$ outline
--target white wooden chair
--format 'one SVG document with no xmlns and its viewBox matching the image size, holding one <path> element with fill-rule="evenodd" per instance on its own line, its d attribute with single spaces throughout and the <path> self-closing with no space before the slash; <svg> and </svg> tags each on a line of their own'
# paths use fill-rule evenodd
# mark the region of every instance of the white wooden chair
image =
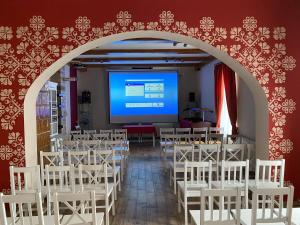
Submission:
<svg viewBox="0 0 300 225">
<path fill-rule="evenodd" d="M 126 141 L 127 139 L 127 129 L 114 129 L 114 134 L 124 134 L 125 136 Z"/>
<path fill-rule="evenodd" d="M 109 135 L 109 139 L 110 139 L 110 135 L 114 133 L 112 129 L 100 129 L 99 133 L 102 134 L 108 134 Z"/>
<path fill-rule="evenodd" d="M 290 187 L 267 188 L 253 188 L 253 200 L 252 209 L 242 209 L 240 213 L 241 223 L 243 225 L 254 225 L 258 224 L 275 225 L 292 225 L 292 208 L 293 202 L 294 186 L 288 186 Z M 286 208 L 284 208 L 284 202 L 286 199 Z M 235 215 L 237 211 L 233 210 L 233 214 Z M 298 220 L 294 222 L 299 222 Z"/>
<path fill-rule="evenodd" d="M 116 166 L 115 160 L 113 160 L 115 155 L 115 151 L 113 150 L 95 150 L 90 152 L 93 157 L 93 161 L 91 163 L 94 165 L 101 165 L 106 164 L 107 166 L 107 173 L 109 178 L 113 178 L 114 187 L 115 195 L 115 200 L 117 200 L 117 188 L 118 186 L 118 190 L 121 191 L 121 170 L 120 166 Z"/>
<path fill-rule="evenodd" d="M 40 168 L 39 166 L 25 167 L 18 167 L 10 166 L 9 170 L 10 172 L 10 181 L 11 193 L 14 195 L 20 193 L 32 193 L 41 192 L 41 185 Z"/>
<path fill-rule="evenodd" d="M 226 144 L 242 144 L 242 137 L 239 135 L 228 135 L 230 134 L 226 135 Z"/>
<path fill-rule="evenodd" d="M 45 167 L 46 165 L 53 166 L 63 166 L 64 164 L 63 152 L 62 151 L 56 152 L 46 152 L 40 151 L 40 161 L 41 175 L 41 179 L 42 187 L 45 183 L 45 179 L 46 181 L 45 174 Z"/>
<path fill-rule="evenodd" d="M 176 134 L 191 134 L 191 128 L 176 128 L 175 131 Z"/>
<path fill-rule="evenodd" d="M 69 151 L 68 154 L 68 162 L 67 160 L 69 166 L 73 165 L 76 169 L 80 164 L 86 165 L 90 165 L 90 151 L 86 150 L 88 151 Z"/>
<path fill-rule="evenodd" d="M 125 173 L 126 162 L 126 158 L 128 155 L 126 148 L 124 148 L 124 142 L 120 140 L 109 140 L 111 141 L 106 141 L 104 142 L 105 146 L 104 150 L 114 150 L 115 152 L 115 156 L 111 159 L 113 160 L 117 163 L 116 164 L 120 166 L 121 170 L 121 177 L 122 181 Z"/>
<path fill-rule="evenodd" d="M 209 134 L 216 133 L 223 134 L 224 133 L 224 129 L 223 128 L 213 127 L 209 127 Z"/>
<path fill-rule="evenodd" d="M 97 133 L 97 131 L 95 130 L 83 130 L 83 134 L 87 134 L 92 135 Z"/>
<path fill-rule="evenodd" d="M 244 198 L 244 200 L 243 204 L 245 208 L 248 208 L 249 202 L 248 196 L 249 184 L 249 160 L 243 161 L 226 161 L 222 160 L 221 165 L 221 180 L 219 181 L 212 181 L 212 187 L 218 189 L 224 189 L 241 188 L 241 194 Z"/>
<path fill-rule="evenodd" d="M 32 193 L 12 195 L 3 195 L 3 193 L 0 193 L 0 224 L 5 225 L 37 225 L 35 224 L 44 225 L 53 224 L 54 220 L 50 221 L 48 220 L 52 218 L 48 218 L 47 222 L 45 222 L 43 214 L 41 192 L 35 192 L 37 193 Z M 10 206 L 6 208 L 6 204 Z"/>
<path fill-rule="evenodd" d="M 60 143 L 61 149 L 65 152 L 71 151 L 75 151 L 79 150 L 79 141 L 68 140 L 64 140 Z"/>
<path fill-rule="evenodd" d="M 90 139 L 90 135 L 88 134 L 74 134 L 73 137 L 73 141 L 80 141 L 89 140 Z"/>
<path fill-rule="evenodd" d="M 251 180 L 249 181 L 249 185 L 252 189 L 252 187 L 264 188 L 268 188 L 273 187 L 271 188 L 283 187 L 284 183 L 285 159 L 277 160 L 263 160 L 257 159 L 256 162 L 255 176 L 255 180 Z"/>
<path fill-rule="evenodd" d="M 190 213 L 192 221 L 192 225 L 240 225 L 240 217 L 241 195 L 241 191 L 238 187 L 233 189 L 201 189 L 200 194 L 201 192 L 200 201 L 201 201 L 200 206 L 200 210 L 190 210 Z M 235 209 L 236 214 L 233 217 L 231 213 L 232 209 Z M 214 205 L 214 202 L 210 199 L 216 199 L 218 203 L 217 205 Z M 232 201 L 232 197 L 234 200 Z"/>
<path fill-rule="evenodd" d="M 93 136 L 93 140 L 99 140 L 104 147 L 104 144 L 102 144 L 106 141 L 110 140 L 110 134 L 108 133 L 102 133 L 100 134 L 94 134 Z"/>
<path fill-rule="evenodd" d="M 117 151 L 121 151 L 123 152 L 123 156 L 127 159 L 129 154 L 129 143 L 126 138 L 126 134 L 124 133 L 114 133 L 116 134 L 111 134 L 111 141 L 119 141 L 123 144 L 122 145 L 118 147 L 116 145 L 115 150 Z"/>
<path fill-rule="evenodd" d="M 52 209 L 51 205 L 53 202 L 53 195 L 55 192 L 66 193 L 73 191 L 74 189 L 72 181 L 74 176 L 73 173 L 71 166 L 52 166 L 46 165 L 45 169 L 46 175 L 46 183 L 47 203 L 47 214 L 50 215 L 52 214 Z"/>
<path fill-rule="evenodd" d="M 172 153 L 172 155 L 174 150 L 175 140 L 176 136 L 173 134 L 169 134 L 161 133 L 160 138 L 160 143 L 161 155 L 163 155 L 165 159 L 169 153 Z M 174 130 L 175 129 L 171 128 L 173 131 L 174 133 Z"/>
<path fill-rule="evenodd" d="M 186 161 L 194 162 L 194 146 L 192 145 L 175 145 L 174 148 L 173 156 L 173 160 L 174 161 L 170 162 L 170 186 L 171 186 L 173 182 L 174 194 L 178 193 L 177 192 L 177 180 L 179 180 L 180 179 L 179 174 L 184 172 L 185 166 L 184 168 L 185 162 Z"/>
<path fill-rule="evenodd" d="M 101 148 L 101 141 L 97 140 L 84 140 L 86 141 L 82 141 L 82 146 L 84 151 L 100 150 Z"/>
<path fill-rule="evenodd" d="M 103 200 L 105 205 L 97 205 L 96 208 L 105 208 L 105 225 L 109 225 L 109 214 L 112 210 L 112 215 L 115 215 L 115 211 L 114 188 L 114 183 L 108 183 L 107 167 L 106 163 L 102 165 L 79 165 L 78 169 L 79 171 L 79 187 L 75 189 L 82 192 L 86 191 L 95 190 L 97 200 Z M 73 180 L 76 182 L 76 179 Z"/>
<path fill-rule="evenodd" d="M 223 134 L 217 133 L 209 133 L 207 136 L 207 144 L 221 144 L 222 146 L 223 142 Z"/>
<path fill-rule="evenodd" d="M 214 179 L 218 180 L 219 178 L 219 173 L 220 155 L 220 151 L 221 146 L 218 144 L 202 144 L 193 146 L 199 150 L 199 159 L 198 161 L 202 162 L 206 162 L 211 161 L 212 163 L 212 167 L 213 175 Z"/>
<path fill-rule="evenodd" d="M 69 134 L 74 135 L 80 135 L 81 134 L 81 130 L 73 130 L 69 132 L 71 133 Z"/>
<path fill-rule="evenodd" d="M 223 144 L 222 147 L 222 159 L 226 161 L 242 161 L 246 159 L 244 158 L 249 159 L 246 153 L 245 155 L 247 149 L 245 148 L 247 147 L 246 144 Z M 246 154 L 246 158 L 245 156 Z"/>
<path fill-rule="evenodd" d="M 103 223 L 104 213 L 96 213 L 96 202 L 97 198 L 94 190 L 89 192 L 75 193 L 54 193 L 54 209 L 55 225 L 102 225 Z M 87 204 L 89 206 L 88 211 L 86 208 Z M 66 214 L 66 212 L 71 212 L 71 214 Z"/>
<path fill-rule="evenodd" d="M 208 143 L 207 142 L 207 134 L 199 133 L 195 133 L 197 134 L 193 134 L 189 135 L 190 142 L 195 145 L 204 144 Z"/>
<path fill-rule="evenodd" d="M 184 165 L 184 181 L 177 181 L 178 187 L 178 212 L 181 213 L 181 207 L 183 207 L 184 211 L 185 225 L 188 225 L 188 205 L 199 204 L 200 190 L 202 188 L 211 188 L 212 174 L 212 161 L 206 162 L 188 162 L 186 161 Z"/>
</svg>

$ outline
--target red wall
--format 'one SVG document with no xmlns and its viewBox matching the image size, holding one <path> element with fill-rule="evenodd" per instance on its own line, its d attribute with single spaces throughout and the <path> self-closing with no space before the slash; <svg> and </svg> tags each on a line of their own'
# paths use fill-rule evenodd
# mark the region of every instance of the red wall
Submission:
<svg viewBox="0 0 300 225">
<path fill-rule="evenodd" d="M 300 18 L 300 2 L 296 0 L 250 0 L 246 2 L 238 0 L 226 1 L 205 1 L 193 0 L 189 1 L 169 0 L 138 1 L 134 0 L 112 1 L 102 2 L 94 0 L 84 1 L 55 0 L 46 2 L 34 0 L 28 1 L 5 0 L 1 4 L 0 27 L 0 166 L 2 175 L 0 179 L 0 189 L 6 192 L 9 186 L 8 171 L 8 165 L 24 166 L 24 145 L 23 102 L 26 91 L 33 81 L 46 67 L 50 65 L 69 49 L 99 37 L 121 32 L 140 29 L 154 29 L 146 25 L 152 21 L 157 22 L 157 29 L 185 34 L 207 41 L 215 46 L 225 48 L 229 54 L 247 67 L 260 82 L 263 87 L 268 90 L 270 114 L 270 159 L 286 157 L 286 178 L 296 186 L 297 197 L 300 197 L 300 179 L 296 178 L 295 174 L 300 158 L 300 142 L 297 130 L 300 119 L 296 110 L 297 105 L 300 101 L 299 85 L 300 80 L 297 76 L 300 72 L 299 67 L 294 67 L 300 56 L 298 40 L 300 40 L 299 22 Z M 282 27 L 280 35 L 274 35 L 274 30 L 278 27 Z M 213 23 L 213 27 L 205 26 L 204 22 Z M 165 16 L 169 17 L 170 25 L 164 20 Z M 125 21 L 115 16 L 126 16 Z M 233 35 L 237 29 L 239 35 Z M 82 22 L 89 26 L 82 26 Z M 109 29 L 113 22 L 113 29 Z M 169 14 L 162 11 L 171 11 Z M 124 12 L 128 11 L 129 15 Z"/>
</svg>

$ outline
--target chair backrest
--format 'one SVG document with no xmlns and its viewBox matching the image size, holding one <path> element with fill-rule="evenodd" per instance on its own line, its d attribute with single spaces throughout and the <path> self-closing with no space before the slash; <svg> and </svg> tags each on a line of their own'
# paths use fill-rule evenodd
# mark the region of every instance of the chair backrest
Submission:
<svg viewBox="0 0 300 225">
<path fill-rule="evenodd" d="M 173 158 L 174 168 L 176 168 L 176 165 L 182 164 L 183 166 L 186 160 L 187 161 L 193 162 L 194 160 L 194 146 L 192 145 L 175 145 L 174 148 Z"/>
<path fill-rule="evenodd" d="M 200 133 L 197 133 L 189 135 L 190 141 L 191 143 L 196 144 L 206 144 L 207 142 L 207 134 Z"/>
<path fill-rule="evenodd" d="M 92 135 L 97 133 L 97 131 L 95 130 L 83 130 L 83 134 L 87 134 Z"/>
<path fill-rule="evenodd" d="M 200 198 L 200 224 L 203 225 L 223 225 L 221 224 L 228 225 L 240 225 L 240 218 L 241 196 L 241 188 L 234 188 L 232 189 L 201 189 Z M 236 216 L 232 216 L 231 211 L 232 207 L 236 212 Z M 211 199 L 217 200 L 213 202 Z M 213 203 L 218 202 L 217 205 Z"/>
<path fill-rule="evenodd" d="M 73 138 L 74 141 L 78 141 L 89 140 L 90 139 L 90 135 L 88 134 L 75 134 L 74 133 Z"/>
<path fill-rule="evenodd" d="M 114 141 L 118 141 L 119 140 L 125 142 L 126 140 L 126 134 L 124 133 L 119 133 L 115 134 L 111 134 L 111 140 Z"/>
<path fill-rule="evenodd" d="M 81 191 L 98 189 L 104 190 L 106 195 L 108 195 L 108 184 L 107 165 L 105 164 L 101 165 L 79 165 L 78 169 L 79 173 L 79 180 L 78 182 L 80 186 Z M 72 182 L 76 182 L 76 178 L 72 180 L 74 181 Z"/>
<path fill-rule="evenodd" d="M 242 144 L 242 137 L 238 135 L 226 135 L 226 144 Z"/>
<path fill-rule="evenodd" d="M 37 225 L 35 224 L 43 225 L 45 224 L 43 214 L 41 194 L 40 192 L 35 192 L 37 193 L 32 193 L 12 195 L 3 195 L 3 193 L 0 193 L 0 224 L 5 225 L 14 225 L 18 224 L 31 225 Z M 35 216 L 35 211 L 37 211 L 37 220 L 33 218 L 33 213 Z M 5 204 L 10 205 L 6 209 Z"/>
<path fill-rule="evenodd" d="M 111 129 L 105 129 L 107 130 L 103 129 L 100 129 L 99 133 L 102 134 L 108 134 L 109 135 L 109 139 L 110 139 L 110 135 L 113 134 L 113 130 Z"/>
<path fill-rule="evenodd" d="M 101 142 L 98 140 L 84 140 L 86 141 L 82 141 L 82 146 L 84 151 L 94 150 L 98 150 L 101 149 Z"/>
<path fill-rule="evenodd" d="M 175 134 L 175 129 L 173 128 L 160 128 L 160 138 L 162 135 L 171 134 Z"/>
<path fill-rule="evenodd" d="M 96 197 L 95 190 L 87 192 L 71 193 L 54 193 L 54 211 L 55 225 L 73 225 L 77 224 L 86 225 L 94 225 L 98 224 L 96 220 Z M 88 205 L 91 212 L 91 217 L 82 216 L 87 213 L 85 212 Z M 66 212 L 72 212 L 68 216 L 64 216 Z"/>
<path fill-rule="evenodd" d="M 251 225 L 266 223 L 286 224 L 290 225 L 292 224 L 291 220 L 293 203 L 294 187 L 290 186 L 289 187 L 271 188 L 254 188 L 253 192 L 252 213 Z M 287 202 L 285 207 L 284 204 L 285 199 Z"/>
<path fill-rule="evenodd" d="M 256 160 L 255 181 L 257 186 L 268 187 L 283 187 L 284 183 L 285 159 L 277 160 L 262 160 L 258 159 Z"/>
<path fill-rule="evenodd" d="M 115 152 L 114 150 L 94 150 L 90 152 L 93 159 L 91 162 L 91 164 L 96 165 L 101 165 L 106 164 L 108 169 L 114 169 L 116 165 L 114 160 Z"/>
<path fill-rule="evenodd" d="M 41 180 L 44 185 L 45 177 L 45 165 L 54 166 L 60 166 L 64 165 L 63 151 L 55 152 L 46 152 L 40 151 L 40 158 L 41 176 Z"/>
<path fill-rule="evenodd" d="M 221 165 L 221 188 L 225 188 L 226 187 L 226 183 L 229 183 L 233 185 L 237 185 L 240 187 L 245 187 L 248 191 L 249 175 L 249 160 L 243 161 L 228 161 L 222 160 Z"/>
<path fill-rule="evenodd" d="M 217 133 L 209 133 L 207 136 L 207 143 L 210 144 L 223 144 L 223 134 Z"/>
<path fill-rule="evenodd" d="M 127 139 L 127 129 L 114 129 L 114 134 L 124 134 L 125 135 L 125 139 Z"/>
<path fill-rule="evenodd" d="M 216 133 L 223 134 L 224 133 L 224 129 L 223 128 L 213 127 L 209 127 L 209 133 L 211 134 L 212 133 Z"/>
<path fill-rule="evenodd" d="M 86 165 L 90 165 L 90 151 L 69 151 L 68 154 L 68 164 L 69 166 L 72 165 L 77 168 L 80 164 Z"/>
<path fill-rule="evenodd" d="M 72 187 L 72 181 L 74 176 L 72 173 L 72 166 L 52 166 L 46 165 L 45 171 L 46 177 L 46 185 L 47 193 L 49 194 L 53 194 L 53 192 L 62 192 L 71 191 Z"/>
<path fill-rule="evenodd" d="M 102 142 L 106 141 L 110 139 L 110 134 L 108 133 L 103 133 L 99 134 L 94 134 L 93 136 L 93 140 L 98 140 Z"/>
<path fill-rule="evenodd" d="M 61 143 L 61 149 L 66 152 L 69 151 L 77 151 L 79 148 L 79 141 L 65 140 L 64 139 Z"/>
<path fill-rule="evenodd" d="M 222 159 L 226 161 L 241 161 L 245 160 L 246 146 L 246 144 L 223 144 L 222 147 Z M 246 154 L 246 159 L 248 159 L 247 156 Z"/>
<path fill-rule="evenodd" d="M 177 134 L 191 134 L 191 128 L 177 128 L 175 129 L 176 133 Z"/>
<path fill-rule="evenodd" d="M 208 127 L 202 127 L 200 128 L 193 128 L 193 134 L 203 134 L 207 135 L 208 131 Z"/>
<path fill-rule="evenodd" d="M 184 168 L 184 180 L 185 194 L 188 189 L 188 187 L 193 187 L 198 188 L 202 187 L 203 188 L 211 188 L 212 174 L 212 163 L 211 161 L 205 162 L 191 162 L 185 161 Z"/>
<path fill-rule="evenodd" d="M 40 168 L 39 166 L 25 167 L 18 167 L 10 166 L 9 170 L 10 172 L 10 181 L 11 193 L 13 194 L 22 193 L 39 192 L 41 191 Z"/>
<path fill-rule="evenodd" d="M 219 175 L 220 153 L 220 145 L 218 144 L 202 144 L 198 145 L 195 145 L 195 149 L 196 147 L 199 153 L 199 159 L 198 161 L 202 162 L 206 162 L 211 161 L 215 177 L 218 179 Z"/>
<path fill-rule="evenodd" d="M 77 135 L 81 134 L 81 130 L 73 130 L 69 132 L 71 133 L 69 134 L 73 135 Z"/>
</svg>

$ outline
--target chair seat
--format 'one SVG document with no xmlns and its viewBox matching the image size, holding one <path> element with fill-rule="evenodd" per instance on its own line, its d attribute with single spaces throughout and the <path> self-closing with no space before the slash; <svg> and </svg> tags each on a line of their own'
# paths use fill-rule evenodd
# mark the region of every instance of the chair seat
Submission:
<svg viewBox="0 0 300 225">
<path fill-rule="evenodd" d="M 240 221 L 242 225 L 251 225 L 252 217 L 252 209 L 241 209 L 240 216 Z M 279 222 L 275 223 L 258 223 L 255 225 L 284 225 L 286 224 L 282 222 Z M 260 218 L 262 215 L 262 209 L 258 209 L 257 212 L 257 218 Z M 266 216 L 270 215 L 271 210 L 267 208 L 265 212 Z M 236 211 L 234 210 L 232 210 L 232 212 L 235 216 L 236 215 Z"/>
<path fill-rule="evenodd" d="M 66 222 L 71 225 L 79 225 L 83 224 L 83 222 L 77 215 L 73 216 L 73 218 L 68 222 L 68 221 L 72 215 L 64 215 L 62 220 L 61 224 L 65 224 Z M 103 223 L 104 213 L 96 213 L 96 224 L 98 225 L 102 225 Z M 81 217 L 86 221 L 91 222 L 92 220 L 92 214 L 80 214 Z M 55 223 L 51 224 L 53 225 Z"/>
<path fill-rule="evenodd" d="M 54 215 L 50 215 L 48 216 L 44 216 L 45 225 L 53 225 L 54 223 Z M 40 224 L 38 220 L 38 217 L 36 216 L 34 216 L 32 217 L 33 225 L 38 225 Z M 30 224 L 31 224 L 30 222 L 30 218 L 28 217 L 24 217 L 24 223 L 25 225 Z M 18 225 L 22 225 L 22 223 L 21 219 L 18 219 L 16 223 L 14 224 Z M 11 218 L 7 218 L 8 224 L 9 225 L 13 224 L 12 223 L 12 219 Z"/>
<path fill-rule="evenodd" d="M 278 182 L 268 182 L 261 180 L 257 181 L 259 182 L 257 184 L 256 181 L 254 179 L 250 179 L 252 180 L 249 180 L 248 184 L 249 188 L 257 187 L 264 188 L 275 188 L 280 186 L 280 183 Z"/>
<path fill-rule="evenodd" d="M 177 172 L 184 172 L 184 163 L 180 164 L 176 164 L 176 169 L 175 167 L 176 171 Z M 174 162 L 172 161 L 170 162 L 169 163 L 170 168 L 174 169 Z"/>
<path fill-rule="evenodd" d="M 239 187 L 241 188 L 245 187 L 245 183 L 241 182 L 226 181 L 224 182 L 224 186 L 225 190 L 227 188 L 235 188 Z M 212 187 L 217 189 L 221 189 L 221 181 L 212 181 L 211 183 Z"/>
<path fill-rule="evenodd" d="M 174 142 L 168 141 L 170 142 L 166 141 L 160 141 L 160 145 L 164 147 L 167 146 L 173 146 L 174 144 Z"/>
<path fill-rule="evenodd" d="M 201 220 L 200 210 L 190 210 L 191 219 L 196 225 L 200 225 L 200 218 Z M 219 210 L 213 210 L 213 220 L 219 220 Z M 210 212 L 212 212 L 209 210 L 205 210 L 204 217 L 205 215 L 205 220 L 211 220 L 211 216 Z M 222 218 L 227 220 L 228 212 L 227 210 L 223 210 L 222 213 Z M 232 215 L 230 215 L 230 219 L 233 219 Z"/>
<path fill-rule="evenodd" d="M 117 162 L 119 162 L 124 159 L 124 157 L 120 155 L 114 155 L 116 156 L 112 157 L 112 161 L 113 160 Z"/>
<path fill-rule="evenodd" d="M 208 186 L 207 182 L 203 181 L 205 182 L 200 182 L 197 184 L 188 184 L 187 191 L 186 195 L 188 196 L 186 197 L 200 197 L 200 189 L 203 188 L 207 188 Z M 179 190 L 184 191 L 184 181 L 177 181 L 178 186 Z"/>
<path fill-rule="evenodd" d="M 83 186 L 84 191 L 95 190 L 96 194 L 96 196 L 99 195 L 104 195 L 105 193 L 104 185 L 85 184 Z M 114 184 L 112 183 L 108 183 L 108 195 L 109 195 L 113 192 L 114 186 Z M 82 189 L 80 185 L 76 185 L 75 188 L 75 192 L 79 192 L 83 190 Z"/>
<path fill-rule="evenodd" d="M 112 150 L 119 151 L 129 151 L 129 148 L 126 146 L 120 147 L 122 146 L 116 146 L 112 148 L 114 149 Z"/>
</svg>

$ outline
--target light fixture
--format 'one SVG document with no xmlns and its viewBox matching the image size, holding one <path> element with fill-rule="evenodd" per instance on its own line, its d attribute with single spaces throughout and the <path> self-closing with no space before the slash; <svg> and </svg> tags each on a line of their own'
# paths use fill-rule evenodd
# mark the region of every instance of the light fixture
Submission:
<svg viewBox="0 0 300 225">
<path fill-rule="evenodd" d="M 173 42 L 173 46 L 175 47 L 178 43 L 177 42 Z"/>
<path fill-rule="evenodd" d="M 183 47 L 187 47 L 187 44 L 185 43 L 184 42 Z"/>
</svg>

